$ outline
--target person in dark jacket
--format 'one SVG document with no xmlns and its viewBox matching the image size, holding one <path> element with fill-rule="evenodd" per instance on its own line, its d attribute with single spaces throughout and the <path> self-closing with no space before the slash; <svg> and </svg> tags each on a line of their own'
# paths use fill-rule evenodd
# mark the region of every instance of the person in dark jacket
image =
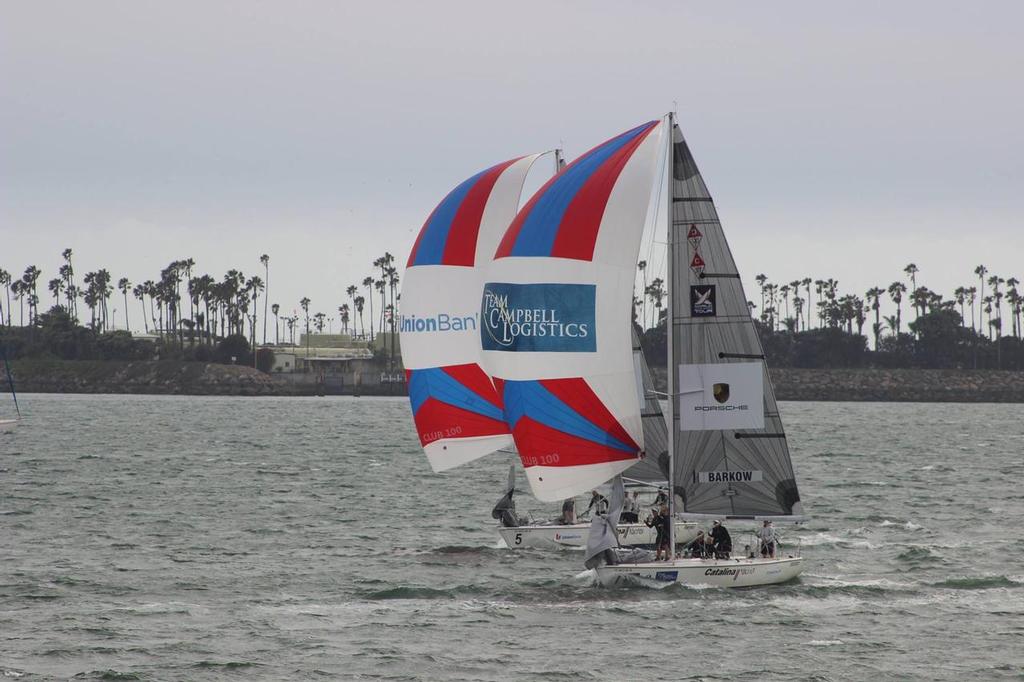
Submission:
<svg viewBox="0 0 1024 682">
<path fill-rule="evenodd" d="M 710 536 L 714 550 L 714 556 L 719 559 L 729 559 L 732 549 L 732 545 L 731 536 L 720 520 L 714 520 Z"/>
<path fill-rule="evenodd" d="M 609 505 L 607 499 L 596 490 L 592 490 L 592 495 L 586 511 L 584 514 L 590 513 L 592 510 L 595 514 L 602 515 L 607 514 Z"/>
<path fill-rule="evenodd" d="M 656 552 L 655 561 L 661 560 L 664 552 L 664 559 L 668 560 L 672 558 L 670 543 L 670 524 L 671 522 L 667 505 L 662 507 L 657 515 L 649 515 L 645 520 L 645 524 L 649 527 L 655 528 L 656 532 L 655 546 Z"/>
</svg>

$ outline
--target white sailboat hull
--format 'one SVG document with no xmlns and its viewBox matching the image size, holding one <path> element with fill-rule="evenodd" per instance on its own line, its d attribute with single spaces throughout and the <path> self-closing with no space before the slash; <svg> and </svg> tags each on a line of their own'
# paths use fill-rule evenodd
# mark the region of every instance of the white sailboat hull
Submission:
<svg viewBox="0 0 1024 682">
<path fill-rule="evenodd" d="M 585 547 L 589 533 L 590 523 L 569 525 L 533 525 L 513 527 L 499 527 L 498 531 L 508 547 L 513 549 L 526 548 Z M 649 545 L 653 546 L 656 536 L 656 530 L 643 523 L 627 523 L 618 525 L 620 545 L 629 547 Z M 696 537 L 698 524 L 678 521 L 675 525 L 677 543 L 688 543 Z"/>
<path fill-rule="evenodd" d="M 730 587 L 749 587 L 782 583 L 796 578 L 802 571 L 803 558 L 786 556 L 777 558 L 731 559 L 727 560 L 713 559 L 675 559 L 671 561 L 661 561 L 603 566 L 596 569 L 598 581 L 602 586 L 640 585 L 660 588 L 675 583 L 691 586 Z"/>
<path fill-rule="evenodd" d="M 0 432 L 6 432 L 13 431 L 16 426 L 18 425 L 19 421 L 18 419 L 0 419 Z"/>
</svg>

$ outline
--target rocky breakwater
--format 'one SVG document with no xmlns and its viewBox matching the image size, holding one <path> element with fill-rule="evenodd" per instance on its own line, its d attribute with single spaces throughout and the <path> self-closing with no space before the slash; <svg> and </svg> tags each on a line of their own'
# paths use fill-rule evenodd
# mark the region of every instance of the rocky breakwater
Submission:
<svg viewBox="0 0 1024 682">
<path fill-rule="evenodd" d="M 18 392 L 75 393 L 116 393 L 256 396 L 261 395 L 277 395 L 279 391 L 270 376 L 250 367 L 197 362 L 166 361 L 48 361 L 22 360 L 11 364 Z M 0 384 L 7 390 L 5 377 Z"/>
<path fill-rule="evenodd" d="M 836 401 L 946 402 L 1024 402 L 1024 372 L 1018 371 L 917 369 L 815 369 L 771 368 L 771 374 L 777 398 L 781 400 Z"/>
</svg>

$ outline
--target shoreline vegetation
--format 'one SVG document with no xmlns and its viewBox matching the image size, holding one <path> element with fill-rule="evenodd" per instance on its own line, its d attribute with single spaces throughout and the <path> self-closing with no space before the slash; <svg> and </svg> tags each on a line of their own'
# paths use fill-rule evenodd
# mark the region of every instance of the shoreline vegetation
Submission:
<svg viewBox="0 0 1024 682">
<path fill-rule="evenodd" d="M 259 256 L 260 275 L 248 276 L 233 268 L 220 279 L 196 273 L 194 259 L 174 260 L 153 279 L 134 285 L 123 277 L 115 285 L 123 301 L 125 329 L 118 329 L 110 299 L 117 303 L 113 277 L 105 268 L 76 277 L 72 249 L 65 249 L 59 273 L 45 285 L 54 299 L 48 310 L 41 311 L 41 270 L 29 265 L 19 279 L 0 267 L 0 347 L 9 360 L 18 392 L 125 393 L 212 395 L 405 395 L 404 374 L 396 326 L 400 316 L 399 278 L 393 255 L 386 253 L 368 266 L 369 275 L 335 295 L 336 316 L 315 311 L 308 296 L 297 302 L 303 315 L 281 316 L 282 305 L 270 302 L 270 256 Z M 1019 280 L 990 274 L 983 264 L 974 268 L 974 284 L 957 288 L 949 300 L 919 284 L 920 270 L 911 263 L 903 271 L 907 281 L 869 289 L 864 297 L 840 292 L 837 280 L 802 278 L 778 286 L 761 273 L 756 278 L 760 294 L 747 304 L 758 328 L 779 400 L 872 400 L 889 401 L 1024 402 L 1024 299 L 1018 291 Z M 667 311 L 664 280 L 650 279 L 647 263 L 639 262 L 633 312 L 647 359 L 653 368 L 665 363 Z M 883 315 L 883 305 L 894 307 L 893 315 Z M 129 295 L 138 301 L 132 316 Z"/>
</svg>

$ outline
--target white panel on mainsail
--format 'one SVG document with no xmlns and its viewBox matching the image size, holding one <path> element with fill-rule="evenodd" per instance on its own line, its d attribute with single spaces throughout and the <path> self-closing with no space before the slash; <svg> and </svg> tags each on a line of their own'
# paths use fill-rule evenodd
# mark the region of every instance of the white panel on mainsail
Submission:
<svg viewBox="0 0 1024 682">
<path fill-rule="evenodd" d="M 631 308 L 637 258 L 657 165 L 662 149 L 662 122 L 653 120 L 601 144 L 565 168 L 536 193 L 516 217 L 503 238 L 488 269 L 481 308 L 481 336 L 485 369 L 493 376 L 534 495 L 542 501 L 553 501 L 580 494 L 632 466 L 644 445 L 630 334 Z"/>
<path fill-rule="evenodd" d="M 433 471 L 449 469 L 512 444 L 511 436 L 503 417 L 501 402 L 490 378 L 480 366 L 479 304 L 483 280 L 478 264 L 489 261 L 502 235 L 516 214 L 525 177 L 540 153 L 494 165 L 461 183 L 437 206 L 423 226 L 410 255 L 402 286 L 402 313 L 399 320 L 402 351 L 413 414 L 420 440 Z"/>
<path fill-rule="evenodd" d="M 674 410 L 675 487 L 684 504 L 684 514 L 747 518 L 751 517 L 802 518 L 802 508 L 785 435 L 760 342 L 749 311 L 739 275 L 712 200 L 679 128 L 673 127 L 672 195 L 673 267 L 671 290 L 673 332 L 670 364 L 680 377 L 678 409 Z M 763 409 L 763 419 L 750 420 L 744 412 Z M 763 387 L 752 399 L 748 392 L 755 383 Z M 751 382 L 750 369 L 759 381 Z"/>
</svg>

